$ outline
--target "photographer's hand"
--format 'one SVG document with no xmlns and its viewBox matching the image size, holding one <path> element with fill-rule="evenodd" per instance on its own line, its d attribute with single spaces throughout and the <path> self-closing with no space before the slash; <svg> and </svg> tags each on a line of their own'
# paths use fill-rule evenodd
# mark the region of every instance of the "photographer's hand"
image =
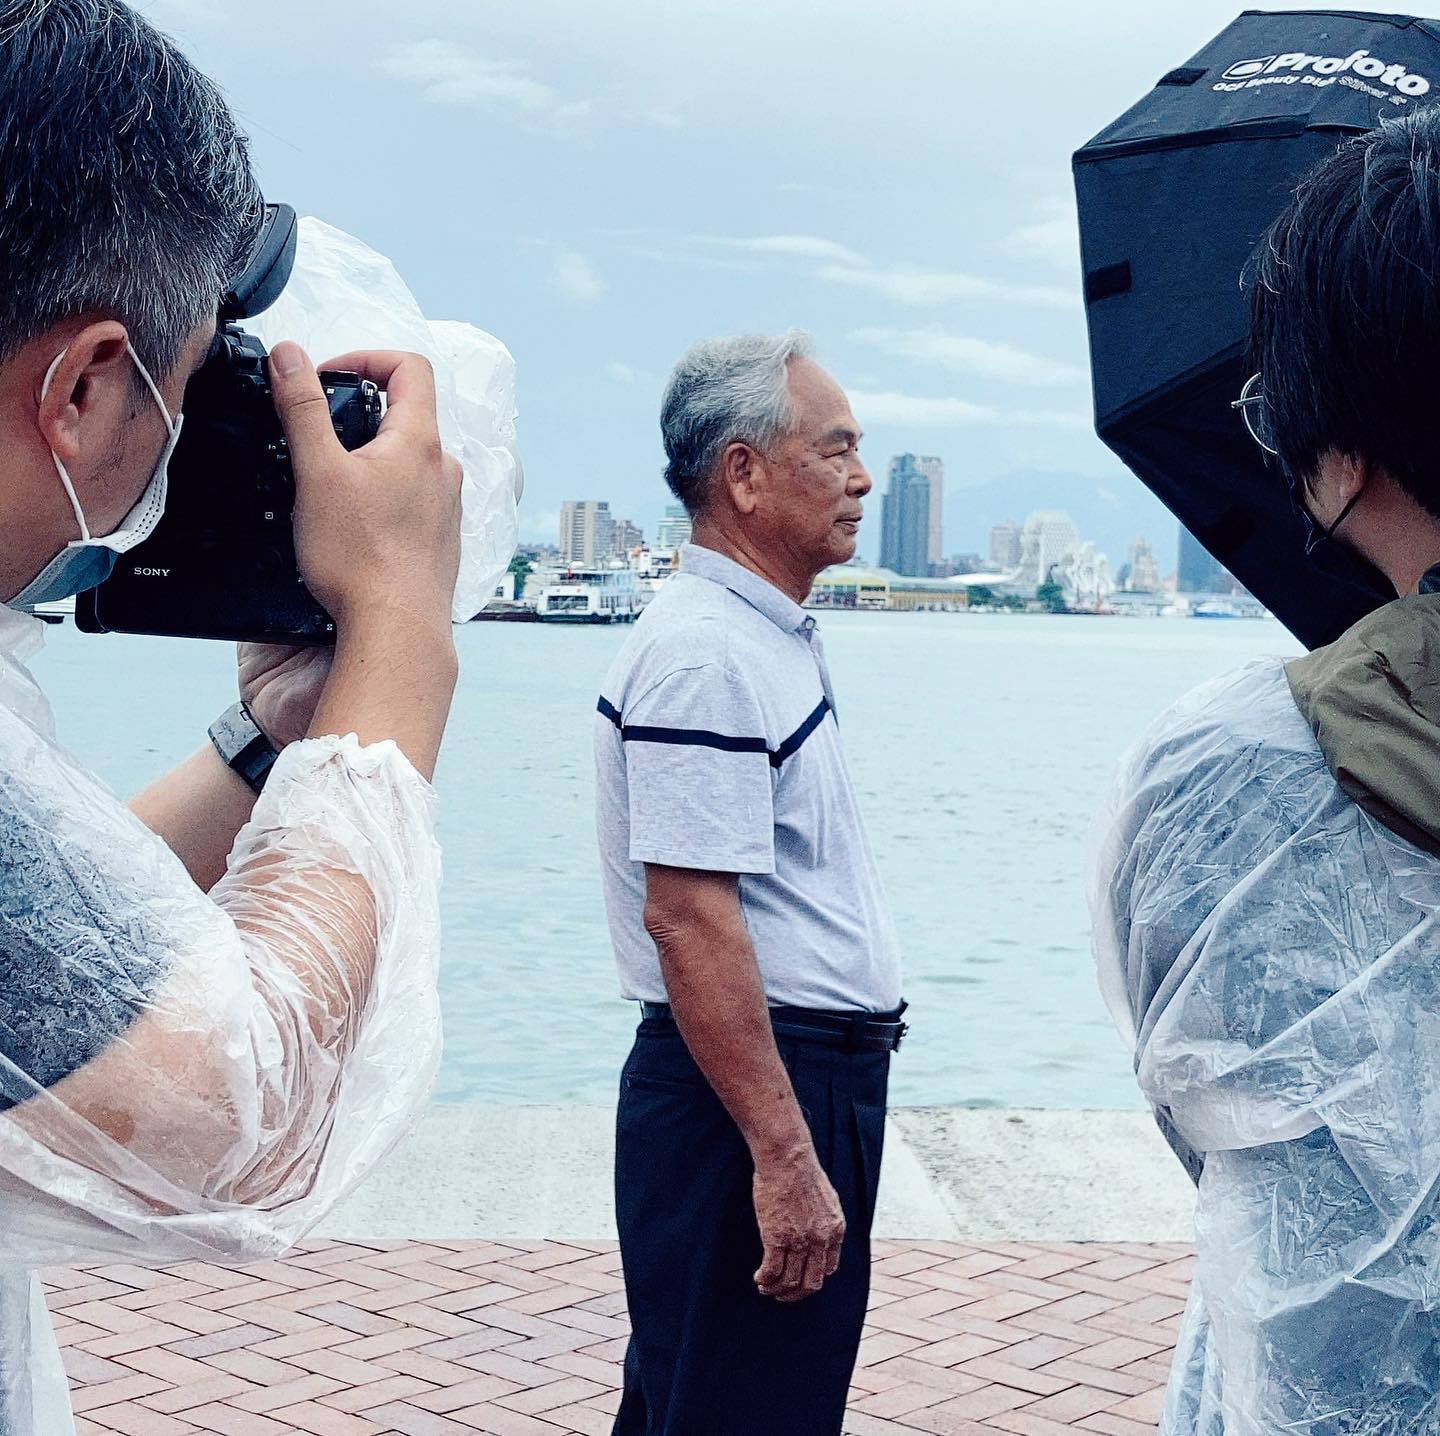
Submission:
<svg viewBox="0 0 1440 1436">
<path fill-rule="evenodd" d="M 387 391 L 388 407 L 375 440 L 355 451 L 346 451 L 334 433 L 329 406 L 315 369 L 297 345 L 282 342 L 271 353 L 271 376 L 276 405 L 291 449 L 296 479 L 295 535 L 301 571 L 312 592 L 335 618 L 338 632 L 334 663 L 309 729 L 311 735 L 355 733 L 363 743 L 392 738 L 422 774 L 431 777 L 453 692 L 456 662 L 450 627 L 450 608 L 458 566 L 460 465 L 440 448 L 433 374 L 423 357 L 392 352 L 354 353 L 332 360 L 324 367 L 355 371 Z"/>
<path fill-rule="evenodd" d="M 334 651 L 326 647 L 241 643 L 238 647 L 238 671 L 240 695 L 258 726 L 277 750 L 307 735 L 331 669 Z"/>
</svg>

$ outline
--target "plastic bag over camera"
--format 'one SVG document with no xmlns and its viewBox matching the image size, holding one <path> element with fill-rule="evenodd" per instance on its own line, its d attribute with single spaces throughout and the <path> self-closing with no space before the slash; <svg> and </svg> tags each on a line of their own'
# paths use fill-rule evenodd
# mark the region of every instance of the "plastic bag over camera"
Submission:
<svg viewBox="0 0 1440 1436">
<path fill-rule="evenodd" d="M 358 239 L 313 217 L 302 217 L 292 277 L 273 306 L 244 324 L 270 348 L 286 338 L 300 343 L 316 365 L 353 350 L 403 349 L 425 355 L 434 366 L 442 444 L 463 465 L 461 559 L 452 615 L 455 622 L 469 621 L 490 599 L 515 550 L 517 539 L 516 505 L 523 484 L 516 443 L 515 363 L 502 342 L 469 323 L 426 320 L 415 298 L 390 261 Z"/>
<path fill-rule="evenodd" d="M 1440 1430 L 1440 861 L 1380 823 L 1341 790 L 1278 662 L 1257 664 L 1196 691 L 1163 718 L 1125 763 L 1098 844 L 1091 884 L 1095 950 L 1102 990 L 1133 1052 L 1138 1081 L 1173 1148 L 1198 1179 L 1198 1268 L 1161 1426 L 1164 1433 L 1391 1436 Z M 1370 723 L 1386 722 L 1375 702 L 1412 707 L 1390 672 L 1372 674 Z M 1440 770 L 1440 730 L 1411 758 Z"/>
<path fill-rule="evenodd" d="M 50 708 L 24 666 L 41 642 L 41 621 L 0 606 L 0 1238 L 0 1436 L 65 1436 L 73 1431 L 66 1381 L 35 1268 L 100 1262 L 241 1261 L 276 1255 L 294 1243 L 383 1157 L 423 1109 L 438 1061 L 439 859 L 429 787 L 390 741 L 361 747 L 354 737 L 297 741 L 281 754 L 229 858 L 228 874 L 206 895 L 168 847 L 57 743 Z"/>
</svg>

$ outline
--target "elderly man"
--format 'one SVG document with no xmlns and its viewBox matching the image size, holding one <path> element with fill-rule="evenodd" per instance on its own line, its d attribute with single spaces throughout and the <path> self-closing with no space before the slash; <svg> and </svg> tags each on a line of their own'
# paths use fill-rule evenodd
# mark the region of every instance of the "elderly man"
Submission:
<svg viewBox="0 0 1440 1436">
<path fill-rule="evenodd" d="M 1289 479 L 1315 554 L 1360 554 L 1385 573 L 1398 596 L 1328 648 L 1289 664 L 1266 660 L 1198 690 L 1166 716 L 1126 766 L 1097 870 L 1094 925 L 1102 984 L 1133 1051 L 1138 1079 L 1173 1147 L 1198 1181 L 1198 1271 L 1161 1429 L 1167 1435 L 1431 1436 L 1440 1429 L 1440 692 L 1440 433 L 1433 394 L 1440 353 L 1440 111 L 1416 111 L 1348 143 L 1309 177 L 1257 248 L 1252 296 L 1253 377 L 1238 402 L 1255 438 Z"/>
<path fill-rule="evenodd" d="M 609 916 L 624 995 L 641 1003 L 643 1019 L 622 1076 L 617 1141 L 617 1208 L 633 1332 L 617 1434 L 839 1433 L 868 1295 L 869 1234 L 878 1183 L 890 1055 L 902 1036 L 898 945 L 844 758 L 832 690 L 814 619 L 801 608 L 817 573 L 852 557 L 870 479 L 857 451 L 861 434 L 842 389 L 812 359 L 803 335 L 702 342 L 681 359 L 662 400 L 668 483 L 695 520 L 680 572 L 652 603 L 605 680 L 596 726 L 598 823 Z"/>
</svg>

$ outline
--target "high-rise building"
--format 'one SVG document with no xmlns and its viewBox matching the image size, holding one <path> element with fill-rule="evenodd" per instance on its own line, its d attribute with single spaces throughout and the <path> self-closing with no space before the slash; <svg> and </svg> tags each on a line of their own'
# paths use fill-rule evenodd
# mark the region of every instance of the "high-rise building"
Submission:
<svg viewBox="0 0 1440 1436">
<path fill-rule="evenodd" d="M 1179 593 L 1198 594 L 1228 592 L 1232 582 L 1225 567 L 1208 552 L 1189 530 L 1182 525 L 1179 532 L 1178 573 L 1178 589 Z"/>
<path fill-rule="evenodd" d="M 1012 521 L 1006 521 L 992 527 L 990 531 L 988 556 L 991 568 L 998 572 L 1008 572 L 1018 567 L 1021 559 L 1021 525 Z"/>
<path fill-rule="evenodd" d="M 939 457 L 904 454 L 893 457 L 889 464 L 887 493 L 882 506 L 882 566 L 907 575 L 926 576 L 933 566 L 943 564 L 943 500 L 944 466 Z M 919 485 L 924 485 L 926 500 L 923 515 L 915 518 L 915 506 L 920 500 L 905 496 L 919 492 Z M 916 557 L 916 542 L 923 544 L 923 559 Z M 911 515 L 902 526 L 902 513 Z M 897 497 L 892 505 L 891 494 Z"/>
<path fill-rule="evenodd" d="M 614 521 L 613 552 L 619 556 L 624 556 L 632 550 L 644 546 L 644 532 L 629 519 L 618 519 Z"/>
<path fill-rule="evenodd" d="M 927 558 L 930 566 L 944 563 L 943 537 L 944 465 L 941 458 L 934 456 L 918 456 L 914 461 L 919 472 L 930 481 L 930 501 L 928 519 L 928 549 Z"/>
<path fill-rule="evenodd" d="M 692 519 L 683 504 L 673 504 L 666 507 L 664 515 L 658 526 L 655 549 L 662 552 L 673 552 L 690 541 L 692 534 Z"/>
<path fill-rule="evenodd" d="M 1128 572 L 1123 587 L 1129 591 L 1141 593 L 1156 593 L 1162 591 L 1163 583 L 1150 541 L 1138 537 L 1129 547 L 1126 568 Z"/>
<path fill-rule="evenodd" d="M 1079 532 L 1068 514 L 1054 510 L 1033 511 L 1027 518 L 1020 535 L 1020 572 L 1014 582 L 1023 589 L 1032 590 L 1051 580 L 1053 571 L 1057 565 L 1077 554 L 1082 548 Z"/>
<path fill-rule="evenodd" d="M 562 560 L 568 564 L 583 567 L 592 567 L 607 561 L 615 552 L 615 523 L 610 513 L 608 501 L 563 501 L 560 520 L 559 546 Z"/>
<path fill-rule="evenodd" d="M 930 532 L 932 509 L 930 477 L 921 472 L 916 456 L 907 454 L 892 459 L 889 468 L 889 483 L 882 507 L 881 567 L 906 576 L 928 576 L 931 562 Z"/>
</svg>

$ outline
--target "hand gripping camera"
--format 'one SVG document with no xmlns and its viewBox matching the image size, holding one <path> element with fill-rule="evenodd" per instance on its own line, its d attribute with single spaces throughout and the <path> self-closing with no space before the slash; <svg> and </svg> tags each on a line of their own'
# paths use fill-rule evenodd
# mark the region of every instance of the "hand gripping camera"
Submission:
<svg viewBox="0 0 1440 1436">
<path fill-rule="evenodd" d="M 270 205 L 256 246 L 239 278 L 221 302 L 217 333 L 209 355 L 185 388 L 183 432 L 170 461 L 166 511 L 150 538 L 121 556 L 110 579 L 76 599 L 76 625 L 85 632 L 117 632 L 300 644 L 333 644 L 335 623 L 304 586 L 297 564 L 293 536 L 294 480 L 290 454 L 272 399 L 264 345 L 237 322 L 263 312 L 278 297 L 292 271 L 297 237 L 296 215 L 288 205 Z M 376 435 L 383 408 L 378 388 L 352 372 L 321 373 L 337 437 L 348 450 L 358 448 Z"/>
</svg>

